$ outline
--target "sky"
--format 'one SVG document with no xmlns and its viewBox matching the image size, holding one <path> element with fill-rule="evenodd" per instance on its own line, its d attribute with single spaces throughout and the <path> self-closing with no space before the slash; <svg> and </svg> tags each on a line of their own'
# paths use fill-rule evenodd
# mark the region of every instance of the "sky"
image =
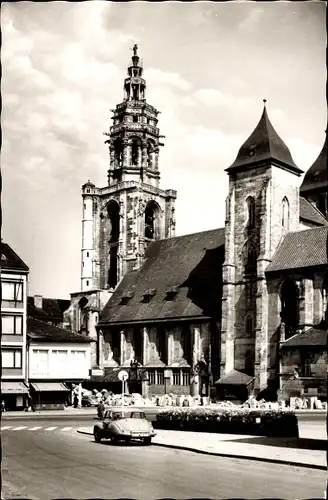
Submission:
<svg viewBox="0 0 328 500">
<path fill-rule="evenodd" d="M 267 110 L 272 124 L 288 146 L 297 165 L 306 172 L 323 146 L 327 120 L 325 51 L 326 47 L 325 2 L 193 2 L 143 2 L 113 3 L 105 1 L 68 2 L 2 2 L 1 15 L 2 43 L 1 57 L 2 67 L 2 141 L 1 162 L 3 181 L 2 204 L 3 215 L 2 236 L 30 267 L 29 294 L 39 294 L 46 297 L 69 298 L 69 294 L 80 290 L 80 264 L 82 203 L 81 186 L 89 179 L 99 187 L 106 186 L 109 156 L 103 133 L 109 130 L 113 108 L 123 100 L 123 83 L 134 43 L 138 44 L 147 83 L 146 101 L 160 110 L 159 121 L 160 132 L 165 138 L 159 161 L 162 189 L 177 189 L 176 234 L 181 235 L 224 226 L 225 197 L 228 191 L 228 176 L 224 170 L 234 161 L 240 147 L 259 121 L 263 108 L 263 98 L 267 99 Z"/>
</svg>

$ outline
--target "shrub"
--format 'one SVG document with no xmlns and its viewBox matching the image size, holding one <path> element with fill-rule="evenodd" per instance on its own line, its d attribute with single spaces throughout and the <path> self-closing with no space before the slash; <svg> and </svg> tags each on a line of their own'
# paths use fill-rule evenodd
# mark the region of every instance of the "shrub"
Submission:
<svg viewBox="0 0 328 500">
<path fill-rule="evenodd" d="M 229 408 L 207 408 L 173 407 L 169 409 L 162 409 L 158 411 L 154 425 L 157 429 L 177 430 L 220 433 L 255 435 L 278 437 L 299 437 L 297 416 L 291 411 L 267 409 Z"/>
</svg>

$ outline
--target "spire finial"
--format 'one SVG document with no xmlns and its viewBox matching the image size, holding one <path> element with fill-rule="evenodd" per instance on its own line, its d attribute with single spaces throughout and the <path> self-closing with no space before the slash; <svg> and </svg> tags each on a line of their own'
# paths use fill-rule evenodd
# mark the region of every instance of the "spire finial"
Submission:
<svg viewBox="0 0 328 500">
<path fill-rule="evenodd" d="M 264 106 L 265 108 L 266 105 L 267 99 L 264 98 L 263 100 Z"/>
<path fill-rule="evenodd" d="M 135 56 L 139 55 L 137 53 L 138 49 L 138 45 L 136 44 L 134 44 L 132 51 L 133 49 L 133 55 Z"/>
</svg>

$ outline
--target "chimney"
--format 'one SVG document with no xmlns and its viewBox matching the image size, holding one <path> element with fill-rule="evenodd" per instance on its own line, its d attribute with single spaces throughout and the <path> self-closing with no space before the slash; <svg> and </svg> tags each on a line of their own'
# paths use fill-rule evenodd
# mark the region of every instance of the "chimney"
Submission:
<svg viewBox="0 0 328 500">
<path fill-rule="evenodd" d="M 34 295 L 34 306 L 37 308 L 42 309 L 43 303 L 43 299 L 42 295 Z"/>
</svg>

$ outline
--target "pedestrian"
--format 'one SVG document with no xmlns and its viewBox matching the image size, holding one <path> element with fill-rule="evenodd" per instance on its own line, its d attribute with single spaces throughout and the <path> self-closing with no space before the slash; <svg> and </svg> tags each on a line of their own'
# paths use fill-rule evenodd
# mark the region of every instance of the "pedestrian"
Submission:
<svg viewBox="0 0 328 500">
<path fill-rule="evenodd" d="M 4 412 L 6 411 L 6 407 L 5 402 L 3 399 L 1 402 L 1 411 Z"/>
<path fill-rule="evenodd" d="M 97 410 L 98 418 L 102 420 L 104 415 L 105 409 L 105 405 L 103 401 L 100 401 L 100 404 L 99 402 Z"/>
<path fill-rule="evenodd" d="M 75 392 L 74 394 L 74 408 L 77 408 L 78 406 L 78 396 Z"/>
</svg>

